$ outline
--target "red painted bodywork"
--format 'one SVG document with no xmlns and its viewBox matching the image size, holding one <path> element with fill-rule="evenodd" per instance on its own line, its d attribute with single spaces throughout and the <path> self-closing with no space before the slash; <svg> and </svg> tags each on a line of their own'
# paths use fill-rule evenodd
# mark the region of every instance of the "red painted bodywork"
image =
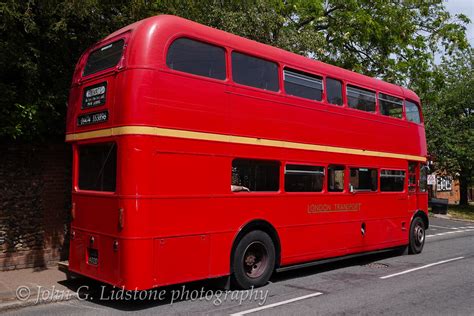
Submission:
<svg viewBox="0 0 474 316">
<path fill-rule="evenodd" d="M 236 157 L 281 160 L 281 189 L 285 162 L 321 165 L 340 164 L 348 166 L 386 168 L 407 170 L 408 160 L 333 153 L 146 135 L 120 135 L 73 141 L 74 165 L 72 199 L 75 206 L 69 264 L 72 271 L 111 284 L 129 289 L 143 289 L 229 274 L 232 243 L 244 225 L 257 219 L 265 221 L 275 228 L 281 245 L 280 266 L 407 244 L 410 220 L 416 210 L 427 211 L 427 194 L 421 192 L 409 193 L 406 182 L 404 192 L 349 193 L 346 173 L 346 191 L 341 193 L 300 193 L 277 192 L 271 193 L 231 193 L 231 161 Z M 277 62 L 280 68 L 280 84 L 282 88 L 282 70 L 285 66 L 342 80 L 346 84 L 352 84 L 419 103 L 419 98 L 410 90 L 310 59 L 173 16 L 157 16 L 140 21 L 115 32 L 86 51 L 77 64 L 70 93 L 67 121 L 67 135 L 122 126 L 144 126 L 232 135 L 405 154 L 426 157 L 425 125 L 348 108 L 344 94 L 344 107 L 286 95 L 284 91 L 270 92 L 236 84 L 231 80 L 230 51 L 236 50 Z M 171 70 L 166 65 L 167 47 L 178 37 L 194 38 L 223 47 L 227 50 L 227 80 L 220 81 Z M 78 189 L 78 148 L 81 144 L 114 141 L 117 145 L 117 187 L 114 193 L 82 191 Z M 124 55 L 118 66 L 86 77 L 81 75 L 89 53 L 95 49 L 121 38 L 126 40 Z M 81 110 L 83 88 L 107 80 L 107 100 L 104 106 Z M 308 213 L 309 204 L 361 203 L 360 211 Z M 108 108 L 110 115 L 108 122 L 81 127 L 76 125 L 78 115 Z M 98 266 L 89 265 L 86 258 L 91 236 L 100 255 Z M 123 208 L 123 229 L 118 226 L 119 208 Z M 366 222 L 367 234 L 363 237 L 360 232 L 362 222 Z M 113 250 L 113 242 L 118 241 L 118 250 Z"/>
</svg>

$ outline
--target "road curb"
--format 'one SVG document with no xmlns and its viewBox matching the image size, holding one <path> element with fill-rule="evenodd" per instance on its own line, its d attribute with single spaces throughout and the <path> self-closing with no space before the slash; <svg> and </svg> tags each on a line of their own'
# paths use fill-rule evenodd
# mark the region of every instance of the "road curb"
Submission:
<svg viewBox="0 0 474 316">
<path fill-rule="evenodd" d="M 456 221 L 461 222 L 474 223 L 474 220 L 464 219 L 455 218 L 448 215 L 432 214 L 430 212 L 429 216 L 431 217 L 443 219 Z"/>
<path fill-rule="evenodd" d="M 41 300 L 43 299 L 37 300 L 36 298 L 32 299 L 25 300 L 23 301 L 15 298 L 14 300 L 8 300 L 0 301 L 0 314 L 7 311 L 15 310 L 27 307 L 44 305 L 53 303 L 64 302 L 73 300 L 77 300 L 80 298 L 76 295 L 72 295 L 69 297 L 65 297 L 60 299 L 56 299 L 52 298 L 53 299 Z"/>
</svg>

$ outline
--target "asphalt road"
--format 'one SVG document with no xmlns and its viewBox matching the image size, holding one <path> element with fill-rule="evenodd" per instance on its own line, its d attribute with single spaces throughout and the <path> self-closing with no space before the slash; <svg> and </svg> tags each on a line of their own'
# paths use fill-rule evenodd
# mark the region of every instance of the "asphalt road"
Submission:
<svg viewBox="0 0 474 316">
<path fill-rule="evenodd" d="M 474 223 L 462 222 L 431 218 L 431 226 L 427 233 L 427 240 L 422 254 L 399 256 L 393 253 L 373 255 L 276 274 L 267 286 L 252 291 L 223 293 L 209 281 L 164 288 L 160 297 L 160 290 L 147 294 L 155 297 L 144 300 L 129 300 L 124 293 L 113 292 L 97 284 L 77 280 L 67 285 L 73 290 L 82 285 L 88 286 L 88 291 L 83 291 L 83 297 L 87 295 L 88 300 L 73 300 L 65 302 L 40 305 L 9 312 L 8 315 L 35 315 L 40 314 L 63 315 L 109 315 L 121 313 L 160 314 L 185 314 L 252 315 L 289 315 L 310 314 L 315 315 L 340 314 L 453 315 L 474 315 Z"/>
</svg>

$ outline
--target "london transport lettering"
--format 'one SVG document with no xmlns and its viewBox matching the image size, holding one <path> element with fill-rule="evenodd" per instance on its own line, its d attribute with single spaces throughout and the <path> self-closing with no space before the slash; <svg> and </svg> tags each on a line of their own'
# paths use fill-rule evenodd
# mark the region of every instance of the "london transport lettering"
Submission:
<svg viewBox="0 0 474 316">
<path fill-rule="evenodd" d="M 312 214 L 322 212 L 340 212 L 355 211 L 359 211 L 361 206 L 361 203 L 344 203 L 342 204 L 336 203 L 332 204 L 309 204 L 307 210 L 308 213 Z"/>
</svg>

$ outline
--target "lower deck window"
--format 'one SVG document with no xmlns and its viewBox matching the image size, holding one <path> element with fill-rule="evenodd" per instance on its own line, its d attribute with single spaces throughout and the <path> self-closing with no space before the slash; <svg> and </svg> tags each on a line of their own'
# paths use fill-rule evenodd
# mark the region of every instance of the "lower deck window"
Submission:
<svg viewBox="0 0 474 316">
<path fill-rule="evenodd" d="M 404 190 L 405 175 L 405 171 L 397 170 L 381 170 L 380 181 L 380 188 L 382 192 L 400 192 Z"/>
<path fill-rule="evenodd" d="M 232 178 L 231 189 L 233 192 L 246 191 L 279 191 L 279 175 L 280 163 L 276 161 L 258 160 L 246 159 L 235 159 L 232 163 Z"/>
<path fill-rule="evenodd" d="M 344 190 L 344 186 L 345 168 L 344 166 L 329 166 L 328 169 L 328 191 L 331 192 L 341 192 Z"/>
<path fill-rule="evenodd" d="M 79 147 L 79 189 L 84 190 L 115 192 L 116 186 L 116 175 L 117 151 L 115 143 L 106 143 L 100 144 L 84 145 Z"/>
<path fill-rule="evenodd" d="M 359 168 L 350 168 L 350 186 L 351 190 L 373 191 L 377 191 L 378 184 L 377 181 L 378 174 L 377 173 L 377 169 Z"/>
<path fill-rule="evenodd" d="M 321 192 L 323 188 L 324 174 L 324 167 L 301 165 L 288 164 L 290 165 L 286 165 L 285 172 L 285 192 Z"/>
</svg>

